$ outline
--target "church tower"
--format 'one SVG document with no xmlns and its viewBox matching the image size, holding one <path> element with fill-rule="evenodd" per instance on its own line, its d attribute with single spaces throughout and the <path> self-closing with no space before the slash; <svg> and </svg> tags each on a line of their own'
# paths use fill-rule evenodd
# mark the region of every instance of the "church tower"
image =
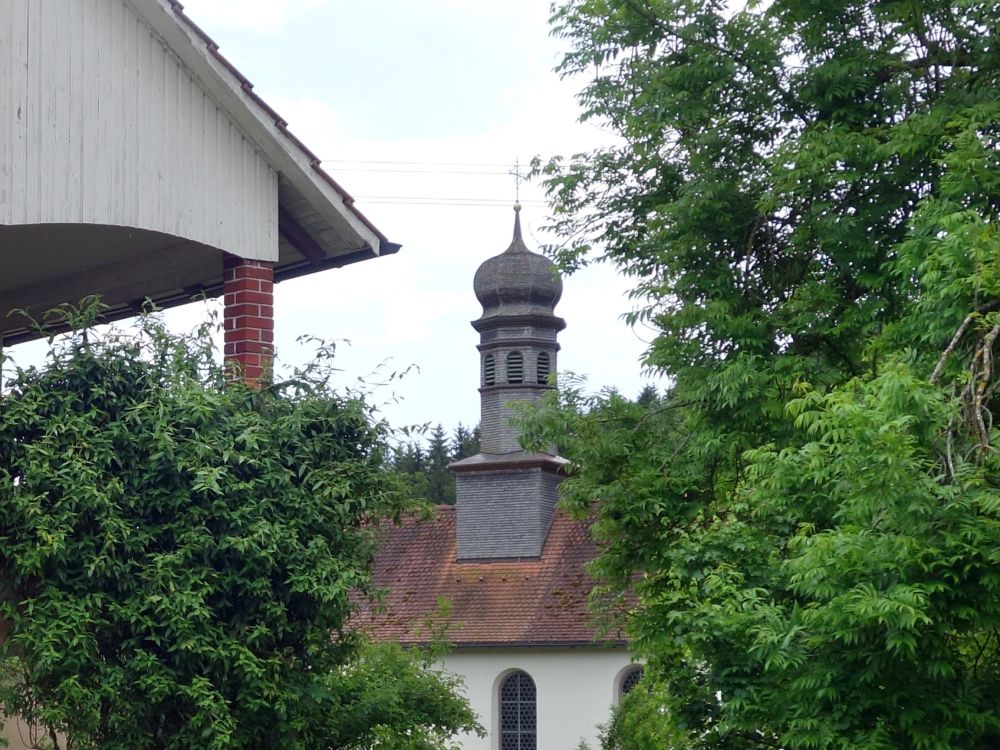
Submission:
<svg viewBox="0 0 1000 750">
<path fill-rule="evenodd" d="M 514 238 L 506 251 L 485 261 L 475 274 L 474 291 L 483 308 L 483 315 L 471 324 L 480 334 L 481 453 L 451 464 L 457 483 L 457 553 L 459 560 L 539 557 L 555 512 L 558 485 L 567 460 L 549 453 L 527 453 L 520 448 L 517 431 L 509 424 L 512 414 L 511 403 L 535 403 L 551 388 L 550 375 L 556 372 L 559 331 L 565 328 L 565 321 L 553 313 L 562 293 L 562 283 L 552 262 L 524 246 L 520 223 L 520 206 L 515 206 Z"/>
</svg>

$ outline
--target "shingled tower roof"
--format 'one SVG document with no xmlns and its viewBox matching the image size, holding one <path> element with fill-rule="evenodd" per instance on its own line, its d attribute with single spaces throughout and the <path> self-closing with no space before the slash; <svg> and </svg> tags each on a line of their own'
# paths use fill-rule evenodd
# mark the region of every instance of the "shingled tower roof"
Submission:
<svg viewBox="0 0 1000 750">
<path fill-rule="evenodd" d="M 553 309 L 561 298 L 563 287 L 555 266 L 550 260 L 529 250 L 523 240 L 520 221 L 520 206 L 516 204 L 513 240 L 506 251 L 485 261 L 476 272 L 474 280 L 474 291 L 483 308 L 483 319 L 495 316 L 533 314 L 552 315 Z"/>
</svg>

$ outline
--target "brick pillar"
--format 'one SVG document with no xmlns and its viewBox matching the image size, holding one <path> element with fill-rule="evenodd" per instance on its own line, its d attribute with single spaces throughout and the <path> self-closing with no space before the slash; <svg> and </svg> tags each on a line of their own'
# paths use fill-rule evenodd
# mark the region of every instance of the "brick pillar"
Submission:
<svg viewBox="0 0 1000 750">
<path fill-rule="evenodd" d="M 225 360 L 235 376 L 241 376 L 252 387 L 260 386 L 262 378 L 269 374 L 273 355 L 274 327 L 273 291 L 274 264 L 270 262 L 245 259 L 226 254 L 224 258 L 223 269 L 224 277 L 224 322 Z"/>
</svg>

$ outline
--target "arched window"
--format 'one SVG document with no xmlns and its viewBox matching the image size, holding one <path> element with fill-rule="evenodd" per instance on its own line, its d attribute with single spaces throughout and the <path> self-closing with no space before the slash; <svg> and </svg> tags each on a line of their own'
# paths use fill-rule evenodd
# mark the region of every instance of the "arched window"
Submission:
<svg viewBox="0 0 1000 750">
<path fill-rule="evenodd" d="M 518 351 L 508 353 L 506 361 L 506 370 L 507 382 L 511 384 L 519 384 L 524 382 L 524 358 L 522 353 Z"/>
<path fill-rule="evenodd" d="M 499 694 L 500 724 L 500 741 L 499 750 L 536 750 L 536 687 L 530 676 L 523 672 L 518 671 L 510 674 L 501 682 Z"/>
<path fill-rule="evenodd" d="M 537 356 L 537 384 L 544 385 L 548 384 L 548 378 L 551 371 L 551 367 L 549 354 L 545 352 L 540 352 Z"/>
<path fill-rule="evenodd" d="M 620 688 L 619 692 L 622 697 L 629 693 L 634 689 L 641 679 L 643 675 L 643 666 L 637 666 L 630 669 L 624 673 L 621 679 Z"/>
<path fill-rule="evenodd" d="M 484 384 L 487 386 L 495 385 L 496 381 L 496 361 L 494 355 L 490 354 L 485 356 L 483 366 Z"/>
</svg>

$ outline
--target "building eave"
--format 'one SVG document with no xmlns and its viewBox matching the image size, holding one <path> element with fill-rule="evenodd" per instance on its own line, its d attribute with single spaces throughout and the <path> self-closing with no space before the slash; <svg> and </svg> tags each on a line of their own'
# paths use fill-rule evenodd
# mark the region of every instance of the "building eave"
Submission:
<svg viewBox="0 0 1000 750">
<path fill-rule="evenodd" d="M 447 644 L 451 653 L 471 651 L 530 650 L 536 651 L 548 649 L 559 650 L 588 650 L 596 652 L 628 648 L 628 641 L 619 639 L 604 641 L 550 641 L 500 642 L 485 641 L 481 642 L 455 642 Z M 424 647 L 434 645 L 435 641 L 405 641 L 400 643 L 405 647 Z"/>
<path fill-rule="evenodd" d="M 514 469 L 525 469 L 536 468 L 553 473 L 568 474 L 571 468 L 571 462 L 564 458 L 546 453 L 518 451 L 513 453 L 499 454 L 487 454 L 481 453 L 451 463 L 447 466 L 455 473 L 481 472 L 492 471 L 508 471 Z"/>
<path fill-rule="evenodd" d="M 354 204 L 354 199 L 323 169 L 320 158 L 288 129 L 288 123 L 254 91 L 253 85 L 219 50 L 218 44 L 185 13 L 183 5 L 177 0 L 128 0 L 134 9 L 182 62 L 205 90 L 297 192 L 301 194 L 324 220 L 345 237 L 351 253 L 368 250 L 370 258 L 390 254 L 397 249 Z"/>
</svg>

